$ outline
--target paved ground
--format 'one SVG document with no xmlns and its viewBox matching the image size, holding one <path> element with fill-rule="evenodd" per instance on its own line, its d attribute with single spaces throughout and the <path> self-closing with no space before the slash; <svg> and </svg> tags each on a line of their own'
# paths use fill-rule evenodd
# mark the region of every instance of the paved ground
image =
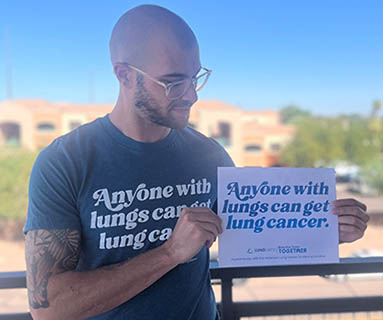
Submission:
<svg viewBox="0 0 383 320">
<path fill-rule="evenodd" d="M 243 284 L 235 287 L 233 294 L 234 300 L 241 301 L 280 299 L 332 297 L 367 295 L 383 295 L 383 280 L 351 280 L 344 282 L 336 282 L 318 277 L 295 277 L 291 278 L 249 279 Z M 5 271 L 14 271 L 25 270 L 24 251 L 24 247 L 23 242 L 0 241 L 0 272 Z M 368 229 L 364 238 L 352 244 L 344 244 L 340 246 L 340 257 L 347 257 L 353 252 L 360 249 L 375 249 L 383 251 L 383 225 L 371 225 Z M 27 311 L 27 299 L 26 290 L 14 289 L 16 290 L 0 290 L 0 313 L 13 312 L 23 312 Z M 383 320 L 383 313 L 350 315 L 338 315 L 330 318 L 332 319 L 349 319 L 358 320 L 365 319 L 376 320 L 378 319 Z M 359 198 L 369 206 L 369 210 L 372 214 L 383 211 L 383 198 Z M 330 319 L 328 316 L 315 316 L 307 317 L 296 316 L 292 317 L 264 318 L 267 319 Z M 218 301 L 221 299 L 220 286 L 214 286 L 214 290 Z M 340 190 L 337 198 L 350 196 Z"/>
</svg>

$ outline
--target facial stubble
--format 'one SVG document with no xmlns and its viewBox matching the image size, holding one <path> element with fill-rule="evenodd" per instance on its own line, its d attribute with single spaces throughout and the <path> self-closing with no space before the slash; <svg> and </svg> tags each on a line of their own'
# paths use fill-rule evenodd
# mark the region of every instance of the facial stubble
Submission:
<svg viewBox="0 0 383 320">
<path fill-rule="evenodd" d="M 190 108 L 192 104 L 188 102 L 180 100 L 176 100 L 168 104 L 165 112 L 161 112 L 160 105 L 158 101 L 153 97 L 145 87 L 142 75 L 137 74 L 136 79 L 137 88 L 135 94 L 135 106 L 143 115 L 146 118 L 157 125 L 174 129 L 182 129 L 186 127 L 188 123 L 189 115 L 182 120 L 178 119 L 172 115 L 173 109 L 178 108 Z"/>
</svg>

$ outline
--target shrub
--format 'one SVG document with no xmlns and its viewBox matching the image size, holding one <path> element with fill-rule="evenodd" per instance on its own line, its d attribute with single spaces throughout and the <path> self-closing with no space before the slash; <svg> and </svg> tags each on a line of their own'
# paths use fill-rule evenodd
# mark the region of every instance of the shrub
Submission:
<svg viewBox="0 0 383 320">
<path fill-rule="evenodd" d="M 362 177 L 368 185 L 375 189 L 381 194 L 383 194 L 383 160 L 378 157 L 377 157 L 366 165 L 362 167 L 361 174 Z"/>
<path fill-rule="evenodd" d="M 25 219 L 27 210 L 28 185 L 30 173 L 37 154 L 23 149 L 17 148 L 4 147 L 0 149 L 0 226 L 4 227 L 8 222 L 13 221 L 9 224 L 22 224 Z"/>
</svg>

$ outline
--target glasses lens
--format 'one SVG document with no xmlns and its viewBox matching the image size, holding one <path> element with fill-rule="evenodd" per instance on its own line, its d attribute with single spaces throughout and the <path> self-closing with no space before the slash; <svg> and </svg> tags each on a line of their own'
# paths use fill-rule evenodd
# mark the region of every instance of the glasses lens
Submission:
<svg viewBox="0 0 383 320">
<path fill-rule="evenodd" d="M 204 72 L 204 73 L 198 76 L 197 75 L 196 81 L 197 79 L 196 84 L 196 91 L 200 90 L 206 83 L 208 79 L 209 75 L 209 73 L 208 72 Z"/>
<path fill-rule="evenodd" d="M 184 80 L 186 81 L 181 81 L 172 85 L 168 93 L 168 98 L 171 99 L 177 99 L 183 96 L 191 85 L 191 80 Z"/>
<path fill-rule="evenodd" d="M 174 83 L 172 83 L 168 90 L 168 94 L 167 95 L 169 99 L 173 100 L 178 99 L 184 95 L 190 87 L 191 85 L 197 91 L 201 89 L 206 83 L 209 77 L 210 73 L 209 71 L 204 71 L 196 77 L 192 79 L 185 79 L 185 80 Z"/>
</svg>

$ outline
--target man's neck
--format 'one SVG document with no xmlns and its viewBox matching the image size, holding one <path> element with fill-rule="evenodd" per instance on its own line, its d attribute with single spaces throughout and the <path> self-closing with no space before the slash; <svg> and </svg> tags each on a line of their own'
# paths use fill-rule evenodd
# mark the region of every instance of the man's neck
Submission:
<svg viewBox="0 0 383 320">
<path fill-rule="evenodd" d="M 109 117 L 111 121 L 123 134 L 136 141 L 149 143 L 158 141 L 163 139 L 169 134 L 171 129 L 169 128 L 157 125 L 148 120 L 138 116 L 137 113 L 133 112 L 133 107 L 124 105 L 118 100 L 116 105 L 112 112 L 110 113 Z"/>
</svg>

